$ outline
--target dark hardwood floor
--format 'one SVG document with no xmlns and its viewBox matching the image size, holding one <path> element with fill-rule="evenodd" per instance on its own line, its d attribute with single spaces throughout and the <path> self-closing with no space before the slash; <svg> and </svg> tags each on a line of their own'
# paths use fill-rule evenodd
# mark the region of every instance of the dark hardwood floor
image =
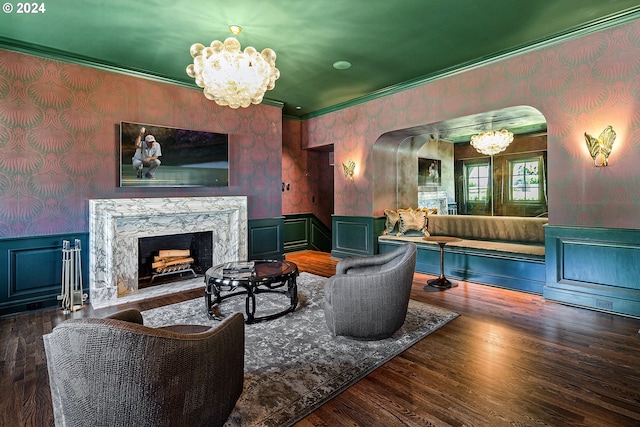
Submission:
<svg viewBox="0 0 640 427">
<path fill-rule="evenodd" d="M 537 296 L 470 283 L 461 282 L 457 288 L 442 292 L 424 292 L 423 287 L 429 275 L 416 274 L 414 278 L 413 299 L 459 312 L 460 316 L 387 363 L 299 422 L 298 427 L 349 426 L 640 426 L 640 340 L 637 336 L 640 320 L 575 308 L 546 301 Z M 58 309 L 0 318 L 0 426 L 51 426 L 53 422 L 42 336 L 65 318 Z M 287 255 L 301 270 L 324 276 L 333 275 L 337 261 L 327 254 L 316 252 L 302 252 Z M 126 307 L 135 307 L 142 310 L 202 296 L 201 289 L 101 310 L 83 309 L 74 316 L 102 316 Z"/>
</svg>

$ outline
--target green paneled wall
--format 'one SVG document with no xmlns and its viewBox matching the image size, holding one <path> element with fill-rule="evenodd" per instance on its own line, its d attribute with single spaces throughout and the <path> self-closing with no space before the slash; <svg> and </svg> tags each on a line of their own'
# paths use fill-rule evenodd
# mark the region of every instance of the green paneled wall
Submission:
<svg viewBox="0 0 640 427">
<path fill-rule="evenodd" d="M 640 230 L 630 229 L 612 229 L 580 227 L 569 227 L 547 226 L 545 235 L 546 245 L 546 283 L 543 293 L 545 299 L 578 306 L 640 318 Z"/>
<path fill-rule="evenodd" d="M 88 276 L 88 233 L 75 233 L 21 238 L 4 239 L 0 240 L 0 255 L 3 259 L 0 263 L 0 315 L 54 306 L 58 304 L 57 296 L 61 294 L 62 263 L 62 240 L 69 240 L 73 247 L 75 239 L 80 239 L 82 248 L 81 255 L 83 287 L 87 293 L 89 285 Z"/>
<path fill-rule="evenodd" d="M 332 255 L 337 258 L 344 258 L 350 256 L 361 256 L 372 255 L 378 253 L 378 246 L 377 237 L 381 234 L 384 227 L 384 217 L 339 216 L 332 216 L 332 240 L 333 242 Z"/>
<path fill-rule="evenodd" d="M 248 221 L 248 231 L 249 235 L 248 242 L 248 256 L 250 260 L 271 259 L 282 259 L 284 251 L 284 242 L 283 237 L 284 217 L 278 217 L 276 218 L 256 219 Z"/>
<path fill-rule="evenodd" d="M 325 252 L 331 252 L 331 233 L 329 229 L 311 213 L 297 214 L 285 215 L 284 224 L 284 252 L 291 252 L 305 250 L 315 250 Z"/>
<path fill-rule="evenodd" d="M 535 256 L 528 257 L 515 254 L 511 256 L 505 254 L 497 255 L 491 252 L 467 248 L 446 246 L 445 251 L 445 276 L 454 279 L 500 287 L 529 293 L 542 294 L 545 281 L 545 265 L 544 258 Z M 418 244 L 418 250 L 415 271 L 436 276 L 440 274 L 440 251 L 438 245 Z M 398 241 L 385 240 L 379 244 L 381 253 L 390 252 L 404 242 Z"/>
<path fill-rule="evenodd" d="M 539 294 L 539 282 L 546 280 L 542 294 L 547 300 L 640 318 L 640 230 L 546 226 L 546 262 L 520 262 L 516 259 L 484 258 L 451 250 L 447 251 L 445 261 L 447 275 L 465 280 L 496 285 Z M 0 315 L 58 305 L 57 297 L 61 291 L 62 241 L 80 239 L 82 246 L 83 283 L 86 291 L 88 287 L 88 233 L 76 233 L 22 238 L 0 239 Z M 249 221 L 249 259 L 280 259 L 284 257 L 284 241 L 291 248 L 306 241 L 309 248 L 319 242 L 331 242 L 314 217 L 301 214 L 290 218 L 280 217 Z M 333 255 L 339 258 L 371 255 L 379 252 L 377 237 L 382 233 L 384 218 L 333 216 Z M 433 251 L 419 258 L 417 270 L 431 274 L 438 274 L 438 253 Z M 539 271 L 546 267 L 546 275 Z"/>
</svg>

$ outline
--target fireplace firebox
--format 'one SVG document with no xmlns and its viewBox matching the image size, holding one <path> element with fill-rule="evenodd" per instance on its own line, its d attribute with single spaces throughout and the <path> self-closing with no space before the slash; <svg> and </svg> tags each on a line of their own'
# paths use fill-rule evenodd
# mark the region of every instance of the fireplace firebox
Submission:
<svg viewBox="0 0 640 427">
<path fill-rule="evenodd" d="M 138 238 L 138 287 L 142 288 L 153 285 L 157 285 L 181 279 L 185 275 L 202 275 L 212 266 L 213 252 L 212 231 L 185 233 L 178 234 Z M 154 264 L 159 254 L 162 250 L 184 250 L 189 252 L 188 258 L 193 260 L 190 264 L 188 269 L 176 269 L 167 273 L 159 273 Z"/>
</svg>

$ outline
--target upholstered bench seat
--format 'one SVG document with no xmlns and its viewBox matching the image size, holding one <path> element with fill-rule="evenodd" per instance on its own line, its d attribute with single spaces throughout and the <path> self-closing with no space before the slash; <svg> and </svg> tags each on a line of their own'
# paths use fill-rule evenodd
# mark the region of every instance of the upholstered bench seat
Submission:
<svg viewBox="0 0 640 427">
<path fill-rule="evenodd" d="M 466 239 L 497 241 L 544 244 L 544 224 L 549 223 L 547 218 L 516 217 L 508 216 L 450 215 L 429 215 L 427 229 L 431 235 L 448 235 Z"/>
<path fill-rule="evenodd" d="M 468 239 L 464 239 L 459 242 L 448 243 L 446 247 L 453 248 L 464 248 L 475 249 L 485 251 L 503 252 L 506 254 L 518 254 L 544 257 L 545 253 L 545 249 L 544 245 L 535 244 L 515 243 L 500 241 L 492 241 Z M 423 240 L 422 236 L 379 236 L 379 243 L 386 240 L 395 241 L 413 242 L 417 245 L 431 245 L 438 249 L 438 244 L 435 242 Z"/>
<path fill-rule="evenodd" d="M 545 226 L 548 222 L 548 218 L 536 218 L 501 216 L 445 215 L 428 215 L 426 231 L 433 236 L 449 236 L 461 238 L 459 242 L 448 243 L 445 248 L 445 267 L 447 275 L 460 279 L 534 293 L 541 294 L 545 281 Z M 386 252 L 405 242 L 414 242 L 418 249 L 418 260 L 416 266 L 416 271 L 429 274 L 439 274 L 439 247 L 437 243 L 423 240 L 424 234 L 413 230 L 404 234 L 390 233 L 378 237 L 379 252 Z"/>
</svg>

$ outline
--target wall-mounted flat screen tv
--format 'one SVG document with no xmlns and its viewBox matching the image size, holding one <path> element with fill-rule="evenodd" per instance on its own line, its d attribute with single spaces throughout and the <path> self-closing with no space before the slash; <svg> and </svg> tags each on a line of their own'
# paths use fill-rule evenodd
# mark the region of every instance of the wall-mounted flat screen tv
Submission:
<svg viewBox="0 0 640 427">
<path fill-rule="evenodd" d="M 142 123 L 120 122 L 120 186 L 187 187 L 197 187 L 201 186 L 216 187 L 229 185 L 229 141 L 228 134 L 182 129 Z M 136 140 L 140 135 L 141 147 L 136 148 Z"/>
</svg>

